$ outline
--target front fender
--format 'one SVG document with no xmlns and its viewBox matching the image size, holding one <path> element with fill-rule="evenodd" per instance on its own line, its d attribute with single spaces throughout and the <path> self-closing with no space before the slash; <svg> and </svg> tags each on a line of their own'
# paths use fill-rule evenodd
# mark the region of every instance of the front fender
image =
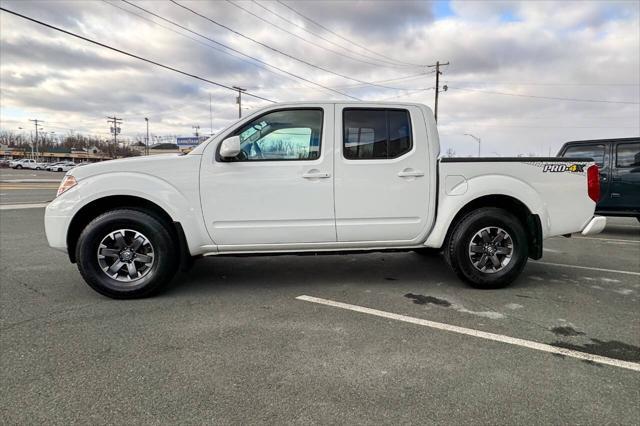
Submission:
<svg viewBox="0 0 640 426">
<path fill-rule="evenodd" d="M 466 190 L 460 190 L 455 187 L 449 189 L 448 193 L 460 195 L 447 195 L 445 179 L 440 182 L 438 205 L 438 215 L 431 233 L 424 244 L 429 247 L 441 247 L 454 218 L 465 206 L 479 198 L 492 195 L 502 195 L 511 197 L 519 201 L 527 207 L 531 213 L 539 216 L 541 223 L 543 237 L 548 234 L 550 227 L 549 215 L 545 204 L 539 193 L 528 183 L 510 176 L 502 175 L 487 175 L 474 177 L 459 183 L 457 186 L 466 185 Z"/>
<path fill-rule="evenodd" d="M 170 216 L 173 221 L 180 223 L 184 231 L 188 247 L 192 255 L 200 254 L 202 246 L 210 246 L 214 243 L 209 238 L 202 219 L 197 179 L 179 189 L 168 181 L 149 174 L 136 172 L 111 172 L 91 176 L 80 179 L 77 185 L 52 201 L 47 207 L 46 215 L 50 223 L 53 223 L 53 218 L 57 218 L 56 223 L 64 229 L 65 236 L 72 219 L 82 208 L 95 201 L 109 196 L 128 196 L 137 197 L 152 202 L 161 208 Z"/>
</svg>

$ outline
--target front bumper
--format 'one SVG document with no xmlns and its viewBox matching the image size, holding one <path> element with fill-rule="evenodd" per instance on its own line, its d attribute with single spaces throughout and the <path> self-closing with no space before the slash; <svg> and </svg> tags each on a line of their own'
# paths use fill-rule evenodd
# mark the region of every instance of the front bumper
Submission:
<svg viewBox="0 0 640 426">
<path fill-rule="evenodd" d="M 606 217 L 602 216 L 594 216 L 584 228 L 581 233 L 583 235 L 590 235 L 597 234 L 603 231 L 606 225 Z"/>
<path fill-rule="evenodd" d="M 48 204 L 45 210 L 44 224 L 46 237 L 50 247 L 65 252 L 67 251 L 67 242 L 66 240 L 68 228 L 72 217 L 67 211 L 65 203 L 58 197 Z"/>
</svg>

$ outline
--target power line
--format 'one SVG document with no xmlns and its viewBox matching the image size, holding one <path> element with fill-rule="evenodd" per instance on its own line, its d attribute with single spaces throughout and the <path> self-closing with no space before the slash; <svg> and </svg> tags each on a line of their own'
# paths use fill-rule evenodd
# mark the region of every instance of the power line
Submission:
<svg viewBox="0 0 640 426">
<path fill-rule="evenodd" d="M 0 10 L 46 27 L 99 46 L 119 53 L 163 68 L 184 75 L 224 88 L 231 90 L 235 90 L 230 86 L 225 85 L 191 73 L 186 72 L 181 70 L 137 55 L 102 43 L 80 35 L 32 18 L 7 9 L 0 6 Z M 246 92 L 246 95 L 259 99 L 274 103 L 277 102 L 272 100 L 252 93 Z"/>
<path fill-rule="evenodd" d="M 146 9 L 141 7 L 126 0 L 121 0 L 124 2 L 162 20 L 201 37 L 225 48 L 240 54 L 264 65 L 306 82 L 330 91 L 355 100 L 359 100 L 359 99 L 350 95 L 313 81 L 270 64 L 255 57 L 246 54 L 236 49 L 215 40 L 202 34 L 192 30 L 178 23 Z"/>
<path fill-rule="evenodd" d="M 384 55 L 369 49 L 333 31 L 321 24 L 295 10 L 295 9 L 279 0 L 277 2 L 292 11 L 296 14 L 308 21 L 323 29 L 328 32 L 344 40 L 349 43 L 359 47 L 364 50 L 371 53 L 398 63 L 404 64 L 410 66 L 421 67 L 425 65 L 414 64 L 396 60 Z"/>
<path fill-rule="evenodd" d="M 475 81 L 453 81 L 454 84 L 469 84 L 476 85 L 480 84 L 491 85 L 498 85 L 521 86 L 601 86 L 605 87 L 612 86 L 640 86 L 640 84 L 636 83 L 584 83 L 562 82 L 553 83 L 539 82 L 497 82 Z M 452 81 L 447 81 L 448 84 Z"/>
<path fill-rule="evenodd" d="M 375 99 L 375 101 L 385 101 L 390 99 L 394 99 L 404 97 L 415 95 L 415 94 L 424 92 L 426 91 L 435 89 L 435 87 L 431 87 L 427 88 L 424 88 L 412 90 L 407 93 L 406 93 L 399 95 L 388 97 L 383 98 Z"/>
<path fill-rule="evenodd" d="M 565 98 L 561 97 L 555 97 L 532 95 L 521 94 L 502 92 L 481 90 L 477 89 L 473 89 L 454 87 L 448 86 L 449 89 L 482 93 L 499 95 L 520 97 L 542 99 L 553 100 L 557 100 L 577 102 L 598 103 L 624 104 L 639 105 L 639 102 L 623 101 L 600 100 L 588 99 Z"/>
<path fill-rule="evenodd" d="M 371 83 L 381 83 L 394 82 L 402 80 L 408 80 L 415 79 L 427 76 L 431 74 L 435 73 L 435 70 L 431 71 L 407 76 L 389 79 L 383 80 L 374 81 Z M 334 88 L 341 89 L 346 89 L 357 88 L 367 86 L 363 84 L 356 84 L 358 85 L 338 86 L 334 86 Z M 394 87 L 395 90 L 407 90 L 407 88 Z"/>
<path fill-rule="evenodd" d="M 197 38 L 188 35 L 153 20 L 133 11 L 129 10 L 105 0 L 101 0 L 105 3 L 117 8 L 140 19 L 151 23 L 179 35 L 196 42 L 206 47 L 227 55 L 246 63 L 269 72 L 275 75 L 286 78 L 293 81 L 297 81 L 301 78 L 292 74 L 291 76 L 285 74 L 291 74 L 277 67 L 266 64 L 265 66 L 261 65 L 263 62 L 243 54 L 232 49 L 205 36 L 195 32 L 191 31 L 193 33 L 212 42 L 222 46 L 226 49 L 231 49 L 233 53 L 228 52 L 224 50 L 211 45 Z M 252 59 L 251 60 L 240 57 L 239 55 L 242 55 Z M 305 86 L 317 90 L 317 88 L 307 85 Z M 173 22 L 173 25 L 180 26 L 179 24 Z M 268 67 L 274 68 L 277 72 Z M 260 64 L 255 62 L 255 61 L 259 61 Z M 185 30 L 190 31 L 190 30 L 185 28 Z M 147 11 L 147 13 L 153 13 L 148 11 Z M 175 109 L 169 109 L 172 111 Z"/>
<path fill-rule="evenodd" d="M 230 0 L 225 0 L 230 4 L 237 8 L 238 8 L 260 20 L 284 32 L 305 42 L 309 44 L 343 57 L 355 61 L 371 65 L 378 67 L 385 66 L 379 62 L 376 63 L 354 57 L 329 48 L 322 45 L 309 40 L 282 27 L 245 8 L 242 6 Z"/>
<path fill-rule="evenodd" d="M 317 65 L 283 51 L 246 35 L 223 24 L 218 22 L 213 19 L 198 12 L 174 0 L 169 0 L 174 4 L 210 22 L 235 34 L 243 38 L 251 41 L 259 45 L 284 56 L 313 68 L 350 80 L 369 85 L 378 86 L 375 84 L 339 73 Z M 128 0 L 124 0 L 126 3 L 131 4 Z M 343 93 L 340 93 L 346 96 L 352 97 Z"/>
<path fill-rule="evenodd" d="M 255 0 L 251 0 L 254 4 L 271 14 L 291 25 L 293 25 L 314 36 L 330 44 L 340 48 L 346 51 L 370 60 L 378 61 L 387 64 L 386 66 L 397 68 L 402 68 L 415 67 L 411 65 L 404 65 L 399 63 L 386 61 L 387 60 L 372 57 L 355 51 L 322 36 L 322 35 L 312 31 L 305 27 L 283 16 L 261 4 Z"/>
<path fill-rule="evenodd" d="M 117 8 L 140 19 L 151 23 L 181 36 L 196 42 L 206 47 L 214 50 L 256 67 L 262 69 L 280 77 L 284 77 L 293 81 L 298 81 L 300 77 L 293 75 L 285 75 L 289 73 L 279 68 L 262 62 L 242 53 L 215 41 L 205 36 L 183 27 L 176 23 L 173 24 L 193 33 L 212 42 L 232 51 L 233 53 L 228 52 L 220 48 L 214 46 L 195 37 L 193 37 L 162 24 L 133 11 L 127 9 L 112 3 L 106 0 L 102 0 L 104 3 Z M 244 59 L 238 55 L 242 55 L 250 59 Z M 317 88 L 307 85 L 307 87 L 317 90 Z M 279 72 L 273 71 L 270 67 L 278 71 Z M 145 12 L 152 14 L 149 10 Z M 255 61 L 261 62 L 257 64 Z"/>
<path fill-rule="evenodd" d="M 111 6 L 119 9 L 140 19 L 151 23 L 181 36 L 196 42 L 206 47 L 232 57 L 238 60 L 272 73 L 278 76 L 287 78 L 296 81 L 292 77 L 285 76 L 266 67 L 260 65 L 251 60 L 245 59 L 235 54 L 209 44 L 195 37 L 190 36 L 153 20 L 133 11 L 127 9 L 116 4 L 110 2 L 106 0 L 101 0 L 105 3 Z"/>
</svg>

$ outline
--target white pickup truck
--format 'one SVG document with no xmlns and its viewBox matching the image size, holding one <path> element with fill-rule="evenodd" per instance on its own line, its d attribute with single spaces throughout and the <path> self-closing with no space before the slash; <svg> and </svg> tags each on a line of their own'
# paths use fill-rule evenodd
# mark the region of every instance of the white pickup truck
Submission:
<svg viewBox="0 0 640 426">
<path fill-rule="evenodd" d="M 42 163 L 40 163 L 33 159 L 22 159 L 14 162 L 10 162 L 10 167 L 17 169 L 27 169 L 40 170 L 45 168 L 45 165 Z"/>
<path fill-rule="evenodd" d="M 540 259 L 544 238 L 580 232 L 585 235 L 601 232 L 607 219 L 593 215 L 599 195 L 598 169 L 590 158 L 440 158 L 439 136 L 431 110 L 422 104 L 324 102 L 279 104 L 259 110 L 212 137 L 187 154 L 124 159 L 75 168 L 66 174 L 55 200 L 46 207 L 45 224 L 50 246 L 67 252 L 90 287 L 112 298 L 146 297 L 157 292 L 169 282 L 180 266 L 186 267 L 193 258 L 203 255 L 221 255 L 380 250 L 441 250 L 458 277 L 478 288 L 497 288 L 509 284 L 519 275 L 529 258 Z"/>
</svg>

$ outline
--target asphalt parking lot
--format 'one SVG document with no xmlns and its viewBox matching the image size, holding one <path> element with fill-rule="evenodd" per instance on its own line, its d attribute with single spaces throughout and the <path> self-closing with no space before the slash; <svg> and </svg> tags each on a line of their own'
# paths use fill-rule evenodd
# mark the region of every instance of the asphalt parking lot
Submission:
<svg viewBox="0 0 640 426">
<path fill-rule="evenodd" d="M 604 233 L 592 237 L 554 238 L 546 241 L 544 259 L 529 263 L 520 279 L 506 290 L 478 291 L 462 285 L 439 257 L 426 257 L 413 253 L 381 253 L 345 255 L 206 258 L 197 262 L 191 271 L 178 275 L 168 292 L 152 299 L 116 302 L 91 291 L 64 254 L 49 249 L 44 236 L 42 207 L 16 209 L 23 203 L 42 204 L 54 196 L 56 183 L 50 188 L 32 188 L 33 182 L 8 182 L 22 179 L 3 170 L 0 194 L 1 412 L 2 423 L 109 423 L 144 424 L 189 423 L 246 424 L 260 423 L 443 424 L 640 424 L 640 224 L 634 219 L 612 219 Z M 613 360 L 611 364 L 559 354 L 512 343 L 510 338 Z M 460 329 L 499 335 L 503 342 L 463 333 Z M 59 178 L 63 175 L 42 172 L 33 179 Z M 313 297 L 334 303 L 315 303 Z M 393 314 L 384 318 L 374 312 Z"/>
</svg>

